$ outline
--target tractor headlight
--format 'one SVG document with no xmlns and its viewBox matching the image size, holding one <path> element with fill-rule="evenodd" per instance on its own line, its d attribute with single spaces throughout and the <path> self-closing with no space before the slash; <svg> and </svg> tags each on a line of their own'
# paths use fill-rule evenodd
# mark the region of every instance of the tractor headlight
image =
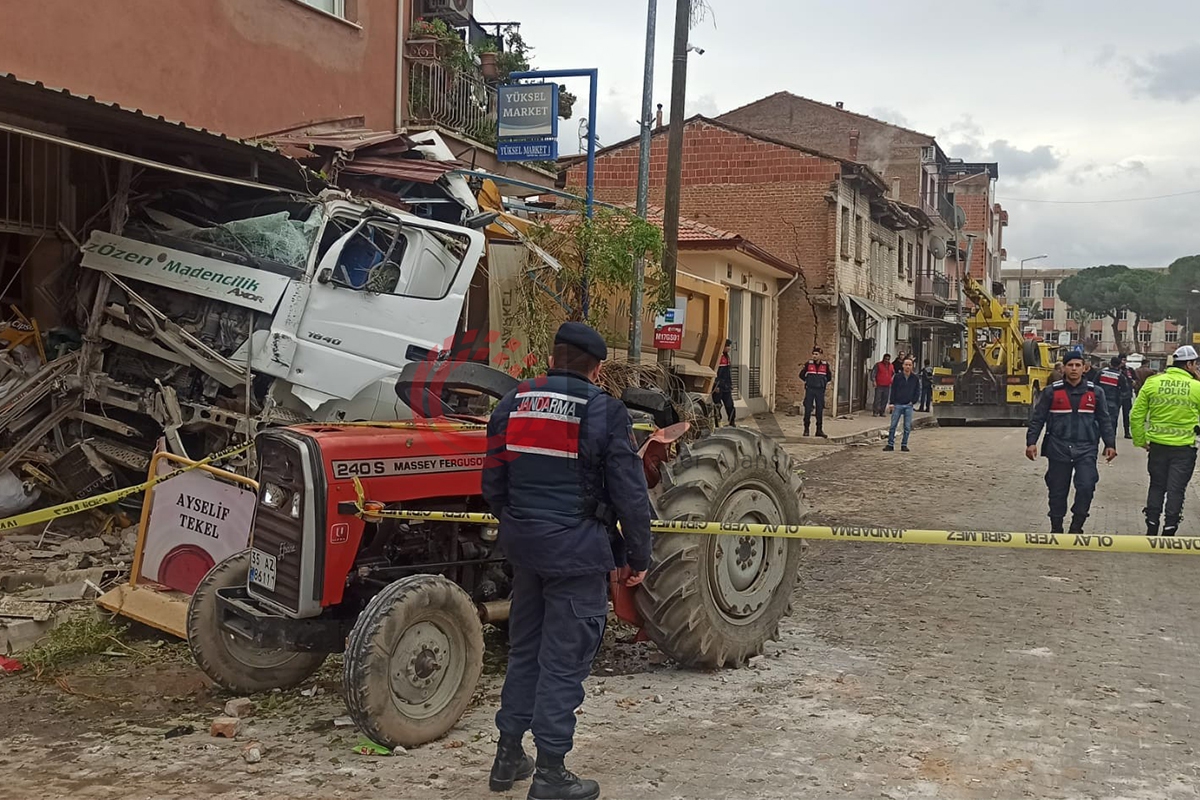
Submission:
<svg viewBox="0 0 1200 800">
<path fill-rule="evenodd" d="M 287 490 L 276 484 L 269 482 L 264 482 L 262 485 L 260 501 L 262 505 L 275 510 L 279 510 L 283 508 L 289 494 Z M 293 501 L 294 508 L 298 503 L 298 494 Z"/>
<path fill-rule="evenodd" d="M 293 519 L 300 519 L 302 507 L 302 500 L 300 492 L 292 493 L 290 514 Z"/>
</svg>

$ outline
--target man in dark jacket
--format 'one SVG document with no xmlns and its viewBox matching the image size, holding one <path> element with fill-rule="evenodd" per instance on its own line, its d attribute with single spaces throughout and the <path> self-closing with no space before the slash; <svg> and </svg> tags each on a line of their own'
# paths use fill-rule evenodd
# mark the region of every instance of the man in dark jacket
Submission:
<svg viewBox="0 0 1200 800">
<path fill-rule="evenodd" d="M 1108 404 L 1102 388 L 1083 379 L 1085 365 L 1082 350 L 1073 350 L 1064 361 L 1064 380 L 1051 385 L 1040 397 L 1029 422 L 1026 440 L 1026 456 L 1031 460 L 1037 459 L 1037 442 L 1045 428 L 1042 452 L 1049 462 L 1045 478 L 1049 496 L 1049 513 L 1052 533 L 1062 533 L 1072 477 L 1076 488 L 1069 533 L 1082 533 L 1098 480 L 1097 457 L 1100 441 L 1105 442 L 1104 457 L 1110 462 L 1117 456 L 1115 421 L 1108 411 Z"/>
<path fill-rule="evenodd" d="M 823 359 L 822 347 L 814 346 L 811 359 L 801 368 L 800 377 L 805 382 L 804 415 L 804 435 L 809 437 L 811 419 L 814 409 L 816 414 L 816 436 L 827 438 L 823 430 L 823 418 L 826 389 L 833 381 L 833 374 L 829 363 Z"/>
<path fill-rule="evenodd" d="M 1104 392 L 1108 411 L 1113 420 L 1114 429 L 1116 428 L 1121 408 L 1121 397 L 1123 392 L 1128 390 L 1132 396 L 1132 391 L 1120 369 L 1120 356 L 1113 356 L 1108 365 L 1100 370 L 1098 380 L 1100 387 Z M 1128 423 L 1125 428 L 1128 432 Z"/>
<path fill-rule="evenodd" d="M 607 615 L 609 573 L 620 566 L 619 576 L 628 587 L 642 583 L 651 560 L 650 499 L 627 408 L 595 385 L 608 350 L 599 334 L 582 323 L 567 322 L 558 329 L 548 374 L 521 384 L 499 402 L 488 423 L 488 452 L 482 476 L 482 494 L 500 523 L 500 543 L 513 571 L 513 592 L 509 623 L 509 663 L 496 722 L 501 737 L 490 777 L 490 789 L 503 792 L 532 774 L 531 800 L 593 800 L 600 794 L 597 782 L 577 778 L 564 765 L 564 757 L 573 747 L 575 712 L 584 700 L 583 682 L 601 643 Z M 523 752 L 522 738 L 531 729 L 537 746 L 536 766 Z M 620 522 L 621 547 L 609 539 L 616 522 Z M 628 563 L 619 565 L 613 554 L 622 554 Z"/>
<path fill-rule="evenodd" d="M 1120 389 L 1120 405 L 1124 427 L 1124 438 L 1132 440 L 1130 420 L 1135 391 L 1136 377 L 1133 370 L 1129 367 L 1125 356 L 1120 356 L 1119 370 L 1126 381 Z"/>
<path fill-rule="evenodd" d="M 717 422 L 718 426 L 720 422 L 720 406 L 724 407 L 729 426 L 735 426 L 736 412 L 733 399 L 730 351 L 732 340 L 727 339 L 717 369 L 713 392 L 714 405 L 716 405 Z"/>
<path fill-rule="evenodd" d="M 920 371 L 919 375 L 921 383 L 921 396 L 919 406 L 919 410 L 926 413 L 931 411 L 931 405 L 933 393 L 933 383 L 934 371 L 929 359 L 924 359 L 924 365 Z"/>
<path fill-rule="evenodd" d="M 909 452 L 908 442 L 912 430 L 914 405 L 919 401 L 921 392 L 920 379 L 913 371 L 913 359 L 905 358 L 901 363 L 901 371 L 896 374 L 890 389 L 888 411 L 892 414 L 889 429 L 888 444 L 884 447 L 884 451 L 894 451 L 896 429 L 900 418 L 904 419 L 903 437 L 901 447 L 901 452 Z"/>
</svg>

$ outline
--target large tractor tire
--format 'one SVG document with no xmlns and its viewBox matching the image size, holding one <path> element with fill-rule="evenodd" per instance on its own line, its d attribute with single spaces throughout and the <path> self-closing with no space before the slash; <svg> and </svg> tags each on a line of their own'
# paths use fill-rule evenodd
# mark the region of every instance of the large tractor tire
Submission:
<svg viewBox="0 0 1200 800">
<path fill-rule="evenodd" d="M 767 640 L 778 637 L 779 621 L 790 611 L 802 550 L 801 540 L 744 536 L 672 533 L 656 535 L 651 569 L 635 600 L 649 638 L 665 653 L 685 666 L 703 668 L 739 666 L 762 651 Z M 724 427 L 682 449 L 679 458 L 663 467 L 665 490 L 657 502 L 657 515 L 661 519 L 776 524 L 803 524 L 809 515 L 801 497 L 801 481 L 793 472 L 791 460 L 778 443 L 749 430 Z"/>
<path fill-rule="evenodd" d="M 246 694 L 295 687 L 316 673 L 327 657 L 325 653 L 297 652 L 256 648 L 236 635 L 221 629 L 215 590 L 246 585 L 250 559 L 248 550 L 230 557 L 215 565 L 200 582 L 190 600 L 187 616 L 188 643 L 195 660 L 202 670 L 219 685 L 231 691 Z"/>
<path fill-rule="evenodd" d="M 468 594 L 445 577 L 434 575 L 416 575 L 397 580 L 373 598 L 360 616 L 350 636 L 344 658 L 344 695 L 350 715 L 360 730 L 372 740 L 389 748 L 418 746 L 443 736 L 459 719 L 469 705 L 482 672 L 484 644 L 478 613 Z"/>
</svg>

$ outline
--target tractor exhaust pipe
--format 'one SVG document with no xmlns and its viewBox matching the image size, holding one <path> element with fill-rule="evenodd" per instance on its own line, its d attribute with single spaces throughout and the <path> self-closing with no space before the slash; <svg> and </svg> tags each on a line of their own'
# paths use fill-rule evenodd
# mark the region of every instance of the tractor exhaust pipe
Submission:
<svg viewBox="0 0 1200 800">
<path fill-rule="evenodd" d="M 511 601 L 507 600 L 501 601 L 490 601 L 477 604 L 478 613 L 482 624 L 485 624 L 508 621 L 510 615 Z"/>
</svg>

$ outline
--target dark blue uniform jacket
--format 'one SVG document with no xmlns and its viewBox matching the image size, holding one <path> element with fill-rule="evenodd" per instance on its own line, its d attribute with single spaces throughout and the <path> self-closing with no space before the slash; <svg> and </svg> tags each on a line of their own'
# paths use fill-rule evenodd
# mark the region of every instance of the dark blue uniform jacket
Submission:
<svg viewBox="0 0 1200 800">
<path fill-rule="evenodd" d="M 626 563 L 637 572 L 649 568 L 651 545 L 651 510 L 642 461 L 637 455 L 630 416 L 624 405 L 578 374 L 553 369 L 545 376 L 523 383 L 499 402 L 488 423 L 488 453 L 482 476 L 482 492 L 493 513 L 501 520 L 500 541 L 510 562 L 546 575 L 565 576 L 607 571 Z M 620 521 L 621 537 L 616 536 L 615 522 Z"/>
<path fill-rule="evenodd" d="M 1043 391 L 1035 407 L 1027 429 L 1027 446 L 1035 445 L 1044 427 L 1046 433 L 1041 454 L 1052 461 L 1072 462 L 1082 458 L 1096 458 L 1100 440 L 1104 441 L 1106 447 L 1115 448 L 1115 418 L 1110 414 L 1103 389 L 1090 382 L 1083 380 L 1074 387 L 1064 381 L 1056 382 Z"/>
</svg>

